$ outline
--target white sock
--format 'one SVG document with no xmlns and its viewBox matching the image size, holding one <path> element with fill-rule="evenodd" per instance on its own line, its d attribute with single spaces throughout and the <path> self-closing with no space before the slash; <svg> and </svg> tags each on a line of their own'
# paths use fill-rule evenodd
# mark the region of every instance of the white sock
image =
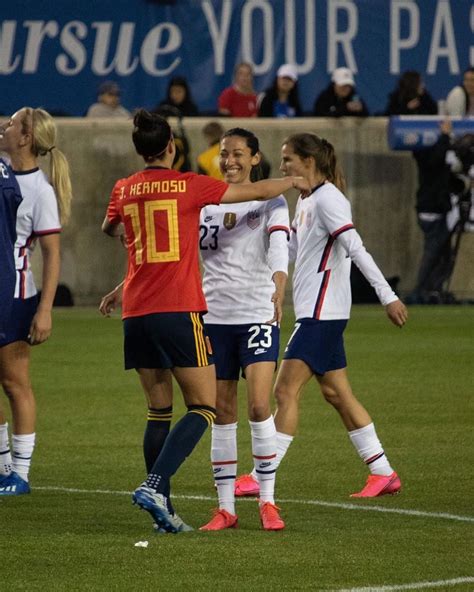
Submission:
<svg viewBox="0 0 474 592">
<path fill-rule="evenodd" d="M 35 433 L 32 434 L 12 435 L 12 470 L 17 473 L 20 477 L 26 481 L 28 481 L 28 475 L 35 443 Z"/>
<path fill-rule="evenodd" d="M 371 473 L 375 475 L 381 475 L 388 476 L 393 473 L 393 469 L 389 463 L 376 433 L 375 428 L 373 423 L 362 428 L 348 432 L 350 438 L 360 457 L 367 465 Z"/>
<path fill-rule="evenodd" d="M 12 460 L 9 442 L 8 429 L 8 423 L 0 424 L 0 476 L 5 476 L 10 474 L 12 470 Z"/>
<path fill-rule="evenodd" d="M 276 468 L 278 468 L 282 460 L 286 454 L 289 447 L 294 438 L 295 437 L 278 431 L 276 433 L 277 441 L 277 445 Z M 254 467 L 251 474 L 255 480 L 258 480 L 257 474 Z"/>
<path fill-rule="evenodd" d="M 252 450 L 254 461 L 254 467 L 260 487 L 260 500 L 263 502 L 269 502 L 274 503 L 274 496 L 276 465 L 277 443 L 276 434 L 276 430 L 272 414 L 268 419 L 260 422 L 249 421 L 251 429 Z"/>
<path fill-rule="evenodd" d="M 237 467 L 237 423 L 222 425 L 218 425 L 214 423 L 212 429 L 211 458 L 214 476 L 218 494 L 219 508 L 228 511 L 230 514 L 235 515 L 235 495 L 234 490 Z"/>
</svg>

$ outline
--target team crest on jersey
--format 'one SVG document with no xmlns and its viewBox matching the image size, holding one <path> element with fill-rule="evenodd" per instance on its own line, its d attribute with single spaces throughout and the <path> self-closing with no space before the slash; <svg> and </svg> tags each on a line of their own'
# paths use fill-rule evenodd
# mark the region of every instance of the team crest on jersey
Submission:
<svg viewBox="0 0 474 592">
<path fill-rule="evenodd" d="M 312 220 L 312 213 L 313 212 L 309 211 L 306 216 L 306 226 L 309 228 L 311 226 Z"/>
<path fill-rule="evenodd" d="M 234 228 L 236 224 L 237 218 L 236 214 L 232 212 L 227 212 L 229 213 L 225 213 L 223 222 L 224 226 L 227 230 L 230 230 Z"/>
<path fill-rule="evenodd" d="M 260 211 L 258 210 L 252 210 L 247 213 L 247 224 L 249 228 L 254 229 L 258 227 L 261 221 Z"/>
</svg>

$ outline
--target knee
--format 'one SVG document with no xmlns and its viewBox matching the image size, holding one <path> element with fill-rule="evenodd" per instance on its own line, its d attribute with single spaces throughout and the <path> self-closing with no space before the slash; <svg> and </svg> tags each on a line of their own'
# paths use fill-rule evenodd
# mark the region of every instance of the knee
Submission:
<svg viewBox="0 0 474 592">
<path fill-rule="evenodd" d="M 274 396 L 278 407 L 281 408 L 293 404 L 298 403 L 299 397 L 299 393 L 283 384 L 277 384 L 274 389 Z"/>
<path fill-rule="evenodd" d="M 249 418 L 251 421 L 260 422 L 265 420 L 269 418 L 271 414 L 270 405 L 266 402 L 251 402 L 249 405 Z"/>
<path fill-rule="evenodd" d="M 336 408 L 338 408 L 341 406 L 342 402 L 340 394 L 336 389 L 330 386 L 325 385 L 321 387 L 321 391 L 324 398 L 327 402 Z"/>
<path fill-rule="evenodd" d="M 31 387 L 18 381 L 13 378 L 4 378 L 2 381 L 2 387 L 7 398 L 11 400 L 27 397 L 31 393 L 32 395 Z"/>
</svg>

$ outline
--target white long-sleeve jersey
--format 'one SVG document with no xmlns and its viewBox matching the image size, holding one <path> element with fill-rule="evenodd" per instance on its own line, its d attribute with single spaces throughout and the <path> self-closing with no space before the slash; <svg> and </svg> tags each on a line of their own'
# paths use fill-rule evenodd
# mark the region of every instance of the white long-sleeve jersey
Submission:
<svg viewBox="0 0 474 592">
<path fill-rule="evenodd" d="M 291 253 L 296 256 L 293 280 L 293 300 L 296 318 L 311 318 L 326 320 L 348 319 L 350 315 L 351 301 L 350 272 L 352 260 L 375 290 L 380 301 L 384 306 L 398 299 L 387 282 L 371 256 L 366 250 L 359 235 L 353 225 L 350 204 L 346 197 L 331 183 L 326 183 L 317 187 L 309 197 L 298 200 L 291 231 L 290 248 Z"/>
<path fill-rule="evenodd" d="M 205 317 L 206 323 L 231 324 L 263 323 L 273 317 L 274 309 L 271 299 L 275 289 L 272 279 L 274 273 L 280 271 L 288 273 L 288 245 L 289 223 L 288 207 L 284 196 L 279 197 L 268 201 L 257 201 L 206 207 L 201 211 L 200 230 L 200 250 L 204 268 L 203 287 L 208 307 L 208 312 Z"/>
<path fill-rule="evenodd" d="M 15 172 L 23 200 L 18 209 L 16 229 L 17 235 L 14 252 L 17 278 L 16 277 L 15 298 L 25 299 L 33 296 L 37 293 L 30 265 L 30 258 L 35 246 L 38 236 L 61 232 L 61 227 L 57 202 L 53 187 L 49 183 L 44 173 L 39 168 L 31 171 Z"/>
</svg>

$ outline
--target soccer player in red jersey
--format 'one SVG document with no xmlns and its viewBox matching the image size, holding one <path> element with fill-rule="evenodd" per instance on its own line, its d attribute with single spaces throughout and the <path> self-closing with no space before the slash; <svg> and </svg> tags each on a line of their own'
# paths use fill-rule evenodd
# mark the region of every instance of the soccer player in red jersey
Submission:
<svg viewBox="0 0 474 592">
<path fill-rule="evenodd" d="M 202 321 L 202 314 L 206 312 L 206 302 L 202 291 L 198 255 L 199 221 L 200 210 L 206 205 L 273 198 L 293 187 L 308 191 L 309 184 L 298 176 L 246 184 L 232 184 L 193 173 L 181 173 L 171 169 L 176 150 L 170 126 L 161 116 L 140 109 L 134 117 L 133 141 L 137 152 L 143 157 L 147 165 L 144 170 L 117 182 L 113 190 L 102 230 L 113 237 L 124 233 L 128 252 L 128 269 L 123 288 L 123 305 L 125 368 L 137 370 L 151 410 L 166 423 L 171 417 L 172 392 L 171 375 L 175 377 L 181 389 L 188 411 L 175 425 L 155 450 L 155 459 L 145 482 L 134 491 L 133 501 L 152 515 L 159 529 L 168 532 L 182 532 L 190 529 L 175 513 L 170 501 L 170 479 L 194 448 L 215 417 L 216 383 L 212 354 Z M 103 299 L 100 309 L 106 314 L 118 300 L 119 289 Z"/>
</svg>

